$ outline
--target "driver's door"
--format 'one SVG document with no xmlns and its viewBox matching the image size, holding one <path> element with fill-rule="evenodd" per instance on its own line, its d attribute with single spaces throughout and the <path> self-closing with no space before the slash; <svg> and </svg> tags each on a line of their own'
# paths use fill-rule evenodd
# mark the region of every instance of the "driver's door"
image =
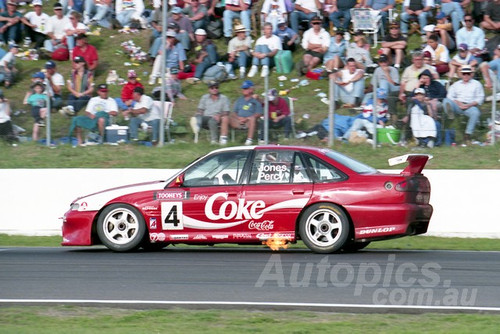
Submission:
<svg viewBox="0 0 500 334">
<path fill-rule="evenodd" d="M 163 201 L 159 198 L 161 202 L 162 222 L 162 229 L 167 232 L 171 239 L 192 240 L 197 237 L 201 241 L 206 241 L 212 239 L 226 239 L 225 236 L 229 236 L 227 231 L 237 231 L 239 224 L 237 209 L 241 192 L 241 178 L 251 150 L 246 151 L 226 151 L 211 155 L 200 161 L 191 167 L 182 175 L 183 181 L 181 187 L 164 189 Z M 169 192 L 182 192 L 177 197 L 183 199 L 177 200 L 168 200 Z"/>
</svg>

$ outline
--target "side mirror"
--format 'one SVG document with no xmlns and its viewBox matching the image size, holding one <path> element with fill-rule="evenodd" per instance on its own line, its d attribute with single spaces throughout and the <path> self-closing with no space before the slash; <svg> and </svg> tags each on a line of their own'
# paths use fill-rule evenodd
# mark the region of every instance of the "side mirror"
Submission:
<svg viewBox="0 0 500 334">
<path fill-rule="evenodd" d="M 174 181 L 173 184 L 174 187 L 181 187 L 183 185 L 184 179 L 184 174 L 181 174 L 177 176 Z"/>
</svg>

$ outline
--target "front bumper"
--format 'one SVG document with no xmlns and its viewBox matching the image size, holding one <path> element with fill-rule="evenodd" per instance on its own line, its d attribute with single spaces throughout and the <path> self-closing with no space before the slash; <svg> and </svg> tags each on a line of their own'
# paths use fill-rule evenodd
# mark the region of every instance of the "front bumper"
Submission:
<svg viewBox="0 0 500 334">
<path fill-rule="evenodd" d="M 63 239 L 62 246 L 88 246 L 93 244 L 92 233 L 93 223 L 97 213 L 97 211 L 81 211 L 71 210 L 65 213 L 62 228 L 62 233 Z"/>
</svg>

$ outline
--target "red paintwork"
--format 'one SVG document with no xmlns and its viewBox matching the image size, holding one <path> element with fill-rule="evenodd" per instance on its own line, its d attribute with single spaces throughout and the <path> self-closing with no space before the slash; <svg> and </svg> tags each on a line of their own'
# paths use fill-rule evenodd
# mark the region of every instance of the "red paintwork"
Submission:
<svg viewBox="0 0 500 334">
<path fill-rule="evenodd" d="M 294 150 L 308 153 L 322 159 L 347 175 L 347 180 L 327 183 L 238 185 L 210 186 L 188 188 L 180 186 L 177 180 L 182 179 L 183 171 L 168 180 L 164 192 L 169 196 L 186 196 L 181 199 L 165 200 L 155 199 L 157 190 L 133 192 L 110 199 L 104 206 L 114 203 L 127 203 L 139 209 L 142 213 L 149 231 L 151 242 L 182 243 L 201 244 L 227 242 L 244 243 L 254 243 L 270 238 L 275 232 L 293 241 L 301 237 L 296 232 L 300 214 L 306 207 L 319 202 L 329 202 L 342 206 L 354 227 L 354 239 L 366 241 L 384 239 L 406 235 L 425 233 L 432 213 L 432 207 L 428 202 L 430 187 L 426 178 L 420 174 L 429 157 L 413 156 L 408 159 L 410 165 L 400 174 L 385 174 L 379 173 L 359 174 L 324 155 L 322 149 L 298 146 L 258 146 L 250 149 Z M 93 227 L 98 211 L 70 211 L 65 214 L 65 221 L 63 225 L 63 245 L 89 245 L 99 242 L 93 231 Z M 181 202 L 184 216 L 184 228 L 177 230 L 162 228 L 162 205 L 168 206 L 175 202 Z M 398 191 L 396 185 L 402 183 L 415 184 L 414 180 L 418 180 L 421 185 L 427 185 L 426 197 L 428 201 L 419 204 L 415 203 L 416 192 Z M 257 215 L 263 209 L 288 200 L 295 200 L 305 205 L 298 207 L 279 208 L 254 219 L 248 216 L 253 209 Z M 241 224 L 220 229 L 210 229 L 216 225 L 243 221 Z M 209 229 L 190 226 L 192 222 L 200 221 L 210 225 Z M 207 217 L 207 200 L 214 198 L 213 205 L 210 207 L 213 217 Z M 227 194 L 227 198 L 220 196 L 221 193 Z M 164 225 L 172 229 L 173 225 Z M 220 213 L 227 216 L 221 218 Z"/>
</svg>

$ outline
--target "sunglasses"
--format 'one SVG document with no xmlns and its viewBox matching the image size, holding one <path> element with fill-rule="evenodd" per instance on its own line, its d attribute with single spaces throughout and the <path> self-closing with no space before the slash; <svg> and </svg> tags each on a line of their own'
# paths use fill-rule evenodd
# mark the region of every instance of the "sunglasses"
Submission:
<svg viewBox="0 0 500 334">
<path fill-rule="evenodd" d="M 321 24 L 321 22 L 312 22 L 312 25 L 317 25 Z"/>
<path fill-rule="evenodd" d="M 214 86 L 210 87 L 208 88 L 210 89 L 217 89 L 220 87 Z"/>
<path fill-rule="evenodd" d="M 471 22 L 474 20 L 470 19 L 468 19 L 463 21 L 467 22 Z"/>
<path fill-rule="evenodd" d="M 462 73 L 462 75 L 471 75 L 471 73 Z"/>
</svg>

